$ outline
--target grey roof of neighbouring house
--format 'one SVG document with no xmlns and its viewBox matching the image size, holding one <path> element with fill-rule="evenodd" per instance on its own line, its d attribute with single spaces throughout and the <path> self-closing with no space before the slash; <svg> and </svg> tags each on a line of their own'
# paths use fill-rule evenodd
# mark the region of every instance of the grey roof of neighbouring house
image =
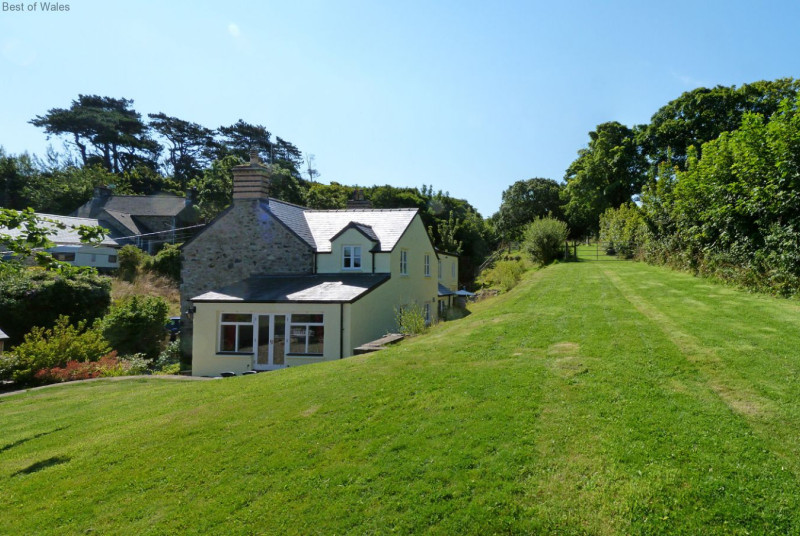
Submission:
<svg viewBox="0 0 800 536">
<path fill-rule="evenodd" d="M 111 213 L 122 213 L 134 216 L 176 216 L 187 207 L 185 198 L 169 194 L 161 194 L 157 195 L 140 196 L 122 195 L 112 195 L 105 198 L 95 198 L 85 204 L 74 213 L 81 216 L 97 217 L 101 210 L 105 210 Z"/>
<path fill-rule="evenodd" d="M 0 331 L 0 340 L 9 339 L 10 337 L 5 334 L 1 329 Z"/>
<path fill-rule="evenodd" d="M 280 302 L 318 302 L 345 303 L 354 301 L 389 279 L 390 274 L 314 274 L 311 275 L 254 276 L 234 284 L 191 298 L 196 302 L 259 302 L 263 303 Z"/>
<path fill-rule="evenodd" d="M 349 225 L 354 226 L 370 238 L 379 242 L 381 252 L 391 252 L 417 213 L 419 209 L 359 209 L 337 210 L 314 210 L 294 205 L 270 198 L 269 207 L 271 212 L 297 235 L 318 252 L 331 252 L 331 240 Z"/>
<path fill-rule="evenodd" d="M 80 236 L 78 232 L 75 228 L 81 225 L 94 226 L 102 225 L 95 219 L 37 213 L 37 216 L 58 222 L 67 226 L 65 229 L 59 229 L 57 225 L 46 222 L 42 222 L 42 226 L 55 231 L 54 234 L 48 235 L 49 240 L 58 245 L 74 245 L 81 244 Z M 3 231 L 14 238 L 26 234 L 26 230 L 18 228 Z M 119 246 L 120 244 L 113 238 L 106 236 L 100 245 L 109 246 Z"/>
</svg>

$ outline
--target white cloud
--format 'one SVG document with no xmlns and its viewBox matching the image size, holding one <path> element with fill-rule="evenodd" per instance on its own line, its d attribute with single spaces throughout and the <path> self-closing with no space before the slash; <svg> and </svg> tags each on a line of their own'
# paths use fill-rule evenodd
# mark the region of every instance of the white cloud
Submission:
<svg viewBox="0 0 800 536">
<path fill-rule="evenodd" d="M 230 35 L 235 38 L 239 38 L 241 36 L 241 32 L 237 24 L 236 24 L 232 22 L 230 23 L 229 23 L 227 28 Z"/>
<path fill-rule="evenodd" d="M 29 66 L 35 61 L 37 56 L 36 51 L 31 48 L 26 47 L 20 40 L 14 38 L 3 40 L 2 49 L 2 55 L 9 61 L 23 67 Z"/>
</svg>

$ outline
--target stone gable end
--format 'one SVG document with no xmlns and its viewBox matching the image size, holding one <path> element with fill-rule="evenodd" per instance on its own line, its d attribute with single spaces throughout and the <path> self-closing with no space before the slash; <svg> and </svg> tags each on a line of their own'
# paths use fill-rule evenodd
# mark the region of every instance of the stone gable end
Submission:
<svg viewBox="0 0 800 536">
<path fill-rule="evenodd" d="M 270 211 L 267 200 L 237 200 L 231 209 L 210 225 L 192 241 L 184 246 L 182 253 L 181 294 L 182 312 L 190 305 L 189 299 L 211 290 L 231 284 L 257 274 L 309 274 L 313 272 L 313 253 L 309 246 L 284 226 Z"/>
</svg>

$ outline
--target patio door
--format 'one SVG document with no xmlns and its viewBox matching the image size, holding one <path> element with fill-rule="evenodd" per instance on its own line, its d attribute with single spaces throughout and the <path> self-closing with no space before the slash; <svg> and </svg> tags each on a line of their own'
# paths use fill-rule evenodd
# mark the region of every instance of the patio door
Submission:
<svg viewBox="0 0 800 536">
<path fill-rule="evenodd" d="M 287 324 L 286 321 L 286 315 L 280 314 L 258 315 L 257 338 L 257 351 L 255 365 L 255 370 L 269 370 L 285 367 L 286 335 Z"/>
</svg>

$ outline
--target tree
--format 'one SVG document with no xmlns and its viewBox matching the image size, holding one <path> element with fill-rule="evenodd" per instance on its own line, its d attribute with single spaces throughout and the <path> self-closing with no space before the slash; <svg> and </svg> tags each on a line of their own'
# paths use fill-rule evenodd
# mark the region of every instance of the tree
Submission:
<svg viewBox="0 0 800 536">
<path fill-rule="evenodd" d="M 494 219 L 497 232 L 507 240 L 519 240 L 522 236 L 525 226 L 535 219 L 547 216 L 562 219 L 563 213 L 561 206 L 561 193 L 563 186 L 552 179 L 538 178 L 517 181 L 503 192 L 500 210 Z"/>
<path fill-rule="evenodd" d="M 318 183 L 314 183 L 310 184 L 305 193 L 304 205 L 313 209 L 342 209 L 346 208 L 348 200 L 352 194 L 352 188 L 332 181 L 329 185 Z"/>
<path fill-rule="evenodd" d="M 238 157 L 242 161 L 248 161 L 251 149 L 258 151 L 261 160 L 267 162 L 272 162 L 273 156 L 273 144 L 271 139 L 272 133 L 263 126 L 250 124 L 240 119 L 235 124 L 228 126 L 222 126 L 217 129 L 218 134 L 222 137 L 222 147 L 224 155 L 233 155 Z"/>
<path fill-rule="evenodd" d="M 0 146 L 0 207 L 21 210 L 29 206 L 25 198 L 24 187 L 36 176 L 37 171 L 30 156 L 26 153 L 18 155 L 13 155 L 7 154 Z"/>
<path fill-rule="evenodd" d="M 628 201 L 635 195 L 639 193 L 646 180 L 646 162 L 636 143 L 634 131 L 617 122 L 607 122 L 597 126 L 596 130 L 589 133 L 590 139 L 588 147 L 579 151 L 578 157 L 568 168 L 565 177 L 566 185 L 562 194 L 565 201 L 564 211 L 572 236 L 582 236 L 588 233 L 597 233 L 600 215 L 609 208 L 615 208 Z"/>
<path fill-rule="evenodd" d="M 203 169 L 208 167 L 219 149 L 219 145 L 214 138 L 214 131 L 203 126 L 161 113 L 147 115 L 150 119 L 150 127 L 167 141 L 167 154 L 165 158 L 165 166 L 167 174 L 171 174 L 181 190 L 186 190 L 189 182 L 200 175 Z"/>
<path fill-rule="evenodd" d="M 78 99 L 73 101 L 70 108 L 52 108 L 44 116 L 36 116 L 30 123 L 45 130 L 48 135 L 67 136 L 78 150 L 84 167 L 97 162 L 110 172 L 117 173 L 131 169 L 140 163 L 155 169 L 157 158 L 162 147 L 149 137 L 149 128 L 141 119 L 141 115 L 131 108 L 133 101 L 125 98 L 119 99 L 94 95 L 79 95 Z"/>
<path fill-rule="evenodd" d="M 744 114 L 750 112 L 760 114 L 767 119 L 778 110 L 780 103 L 787 98 L 794 99 L 800 87 L 800 81 L 788 78 L 771 81 L 761 81 L 744 85 L 739 88 L 720 86 L 711 89 L 702 87 L 684 93 L 658 110 L 652 117 L 650 124 L 639 132 L 639 143 L 653 166 L 666 162 L 685 171 L 689 146 L 700 151 L 702 144 L 718 138 L 721 133 L 739 129 Z"/>
</svg>

